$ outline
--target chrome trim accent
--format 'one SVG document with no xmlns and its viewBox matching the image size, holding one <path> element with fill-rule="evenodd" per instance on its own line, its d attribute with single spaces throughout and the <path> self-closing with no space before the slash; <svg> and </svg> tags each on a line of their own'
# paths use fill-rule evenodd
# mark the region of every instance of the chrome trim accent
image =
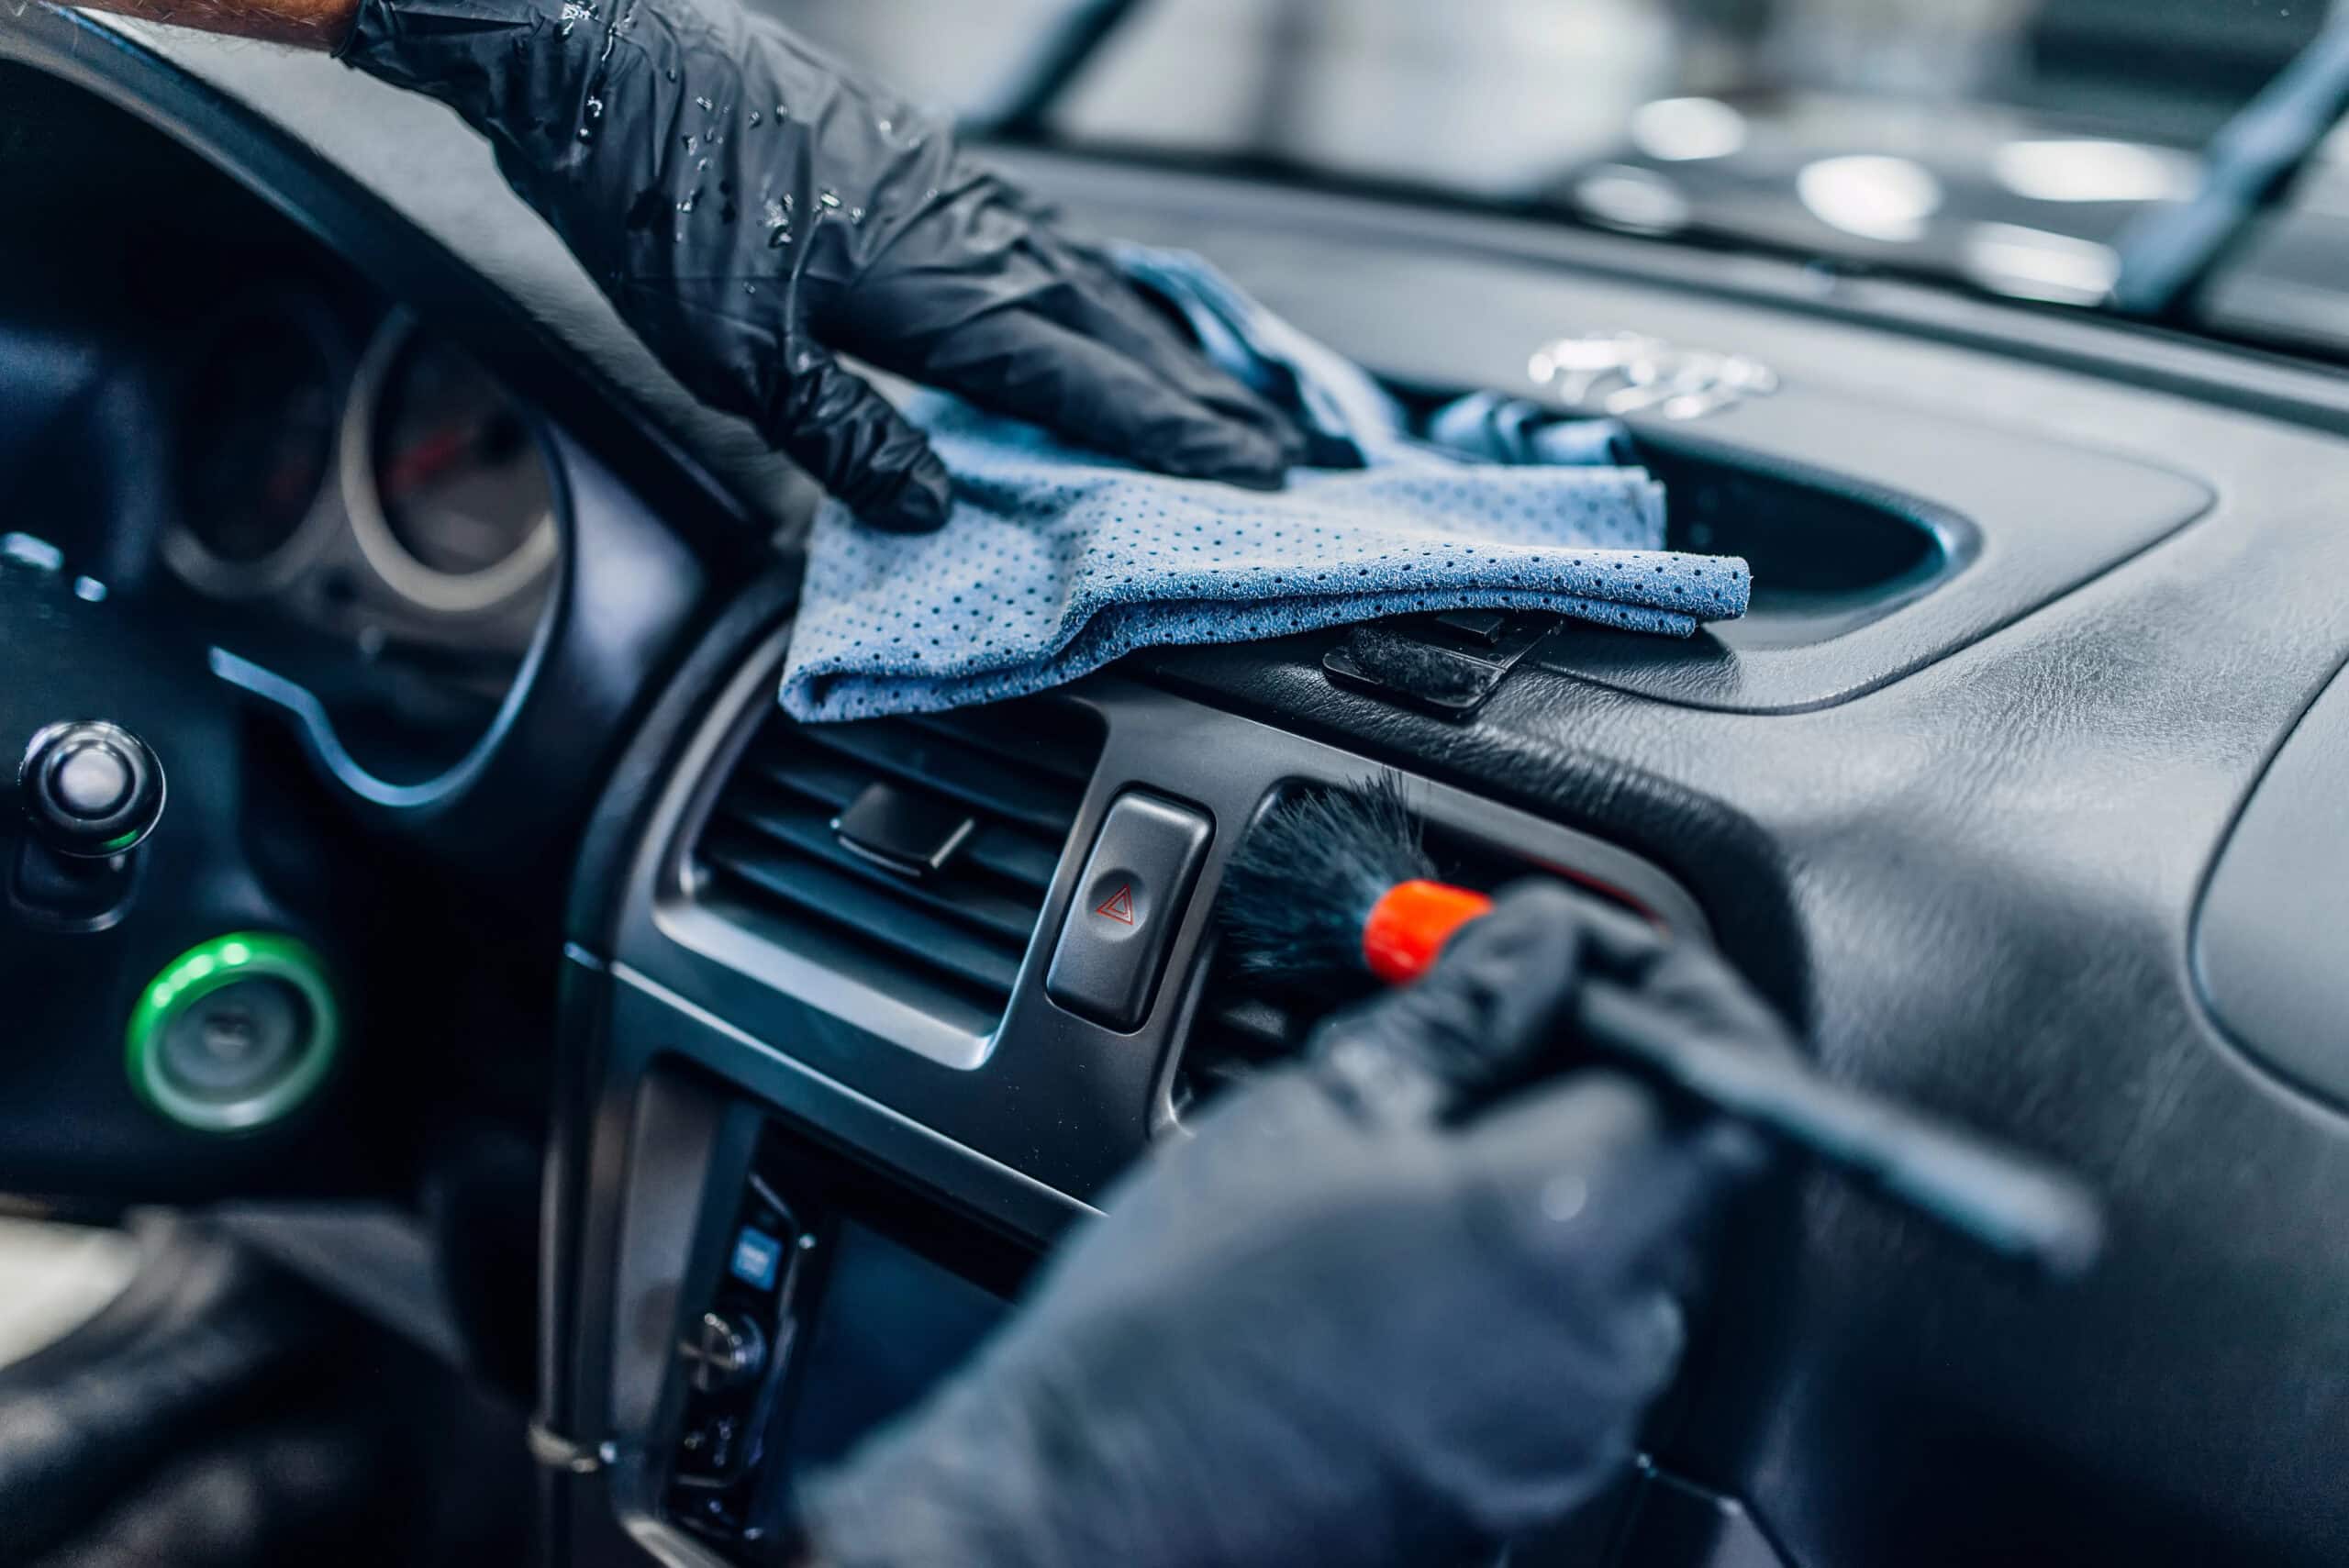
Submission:
<svg viewBox="0 0 2349 1568">
<path fill-rule="evenodd" d="M 596 1473 L 617 1457 L 615 1446 L 607 1441 L 594 1448 L 553 1432 L 535 1418 L 529 1424 L 526 1434 L 527 1448 L 533 1462 L 543 1468 L 584 1475 Z"/>
<path fill-rule="evenodd" d="M 364 352 L 352 379 L 340 429 L 340 485 L 352 539 L 375 573 L 406 601 L 426 611 L 454 616 L 476 614 L 495 607 L 532 586 L 554 562 L 560 546 L 552 505 L 521 543 L 503 560 L 472 573 L 451 574 L 420 562 L 398 539 L 384 513 L 374 468 L 374 432 L 383 393 L 403 353 L 415 342 L 420 329 L 416 318 L 403 309 L 390 314 Z"/>
<path fill-rule="evenodd" d="M 995 1179 L 1005 1180 L 1086 1215 L 1097 1214 L 1097 1207 L 959 1140 L 805 1062 L 619 961 L 613 962 L 611 972 L 617 981 L 659 1001 L 693 1021 L 785 1066 L 800 1076 L 986 1170 Z"/>
<path fill-rule="evenodd" d="M 1673 422 L 1694 419 L 1776 391 L 1781 384 L 1774 370 L 1749 356 L 1708 350 L 1683 349 L 1641 333 L 1619 331 L 1563 337 L 1542 345 L 1528 359 L 1528 377 L 1554 400 L 1579 413 L 1616 417 L 1653 410 Z"/>
</svg>

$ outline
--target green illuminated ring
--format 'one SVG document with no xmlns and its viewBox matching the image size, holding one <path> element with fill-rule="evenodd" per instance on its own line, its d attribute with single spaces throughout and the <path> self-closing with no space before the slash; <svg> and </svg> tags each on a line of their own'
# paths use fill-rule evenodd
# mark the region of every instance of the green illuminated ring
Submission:
<svg viewBox="0 0 2349 1568">
<path fill-rule="evenodd" d="M 175 1122 L 204 1132 L 234 1132 L 262 1127 L 286 1115 L 316 1090 L 328 1072 L 340 1045 L 340 1013 L 322 960 L 313 949 L 292 938 L 272 933 L 237 932 L 211 939 L 177 956 L 147 985 L 133 1008 L 126 1033 L 128 1072 L 133 1087 L 150 1106 Z M 255 978 L 275 979 L 293 987 L 306 1003 L 312 1027 L 294 1069 L 260 1092 L 237 1100 L 207 1100 L 190 1095 L 175 1086 L 162 1070 L 160 1042 L 165 1030 L 197 1000 L 231 984 Z"/>
</svg>

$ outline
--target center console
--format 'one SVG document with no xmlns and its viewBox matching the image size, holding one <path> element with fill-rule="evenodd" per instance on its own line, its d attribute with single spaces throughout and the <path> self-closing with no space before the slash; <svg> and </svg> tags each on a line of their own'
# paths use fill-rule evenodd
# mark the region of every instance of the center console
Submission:
<svg viewBox="0 0 2349 1568">
<path fill-rule="evenodd" d="M 565 1514 L 568 1562 L 772 1562 L 795 1479 L 834 1461 L 953 1373 L 998 1323 L 1040 1258 L 1115 1175 L 1217 1095 L 1298 1050 L 1314 1018 L 1218 963 L 1214 906 L 1227 864 L 1255 817 L 1275 800 L 1390 772 L 1365 757 L 1133 679 L 1094 677 L 1042 700 L 956 714 L 802 728 L 774 709 L 788 600 L 753 595 L 710 640 L 640 744 L 659 763 L 625 762 L 582 885 L 582 906 L 618 913 L 571 948 L 566 1007 L 591 1040 L 577 1100 L 558 1118 L 541 1446 L 584 1500 Z M 1486 890 L 1531 872 L 1564 878 L 1693 940 L 1708 934 L 1694 899 L 1652 863 L 1610 843 L 1424 776 L 1398 775 L 1442 875 Z"/>
<path fill-rule="evenodd" d="M 788 1486 L 800 1474 L 844 1458 L 858 1440 L 911 1406 L 962 1362 L 1001 1318 L 1032 1260 L 1031 1251 L 955 1223 L 936 1207 L 772 1122 L 759 1131 L 731 1208 L 714 1201 L 690 1268 L 676 1354 L 674 1420 L 662 1423 L 666 1511 L 677 1525 L 751 1562 L 761 1562 L 789 1511 Z"/>
</svg>

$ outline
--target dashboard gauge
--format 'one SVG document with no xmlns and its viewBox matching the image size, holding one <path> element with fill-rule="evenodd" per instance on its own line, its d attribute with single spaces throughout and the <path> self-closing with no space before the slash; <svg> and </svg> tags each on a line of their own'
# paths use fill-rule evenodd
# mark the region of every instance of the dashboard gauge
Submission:
<svg viewBox="0 0 2349 1568">
<path fill-rule="evenodd" d="M 281 585 L 332 528 L 328 480 L 335 461 L 337 417 L 348 373 L 348 350 L 332 317 L 321 307 L 296 302 L 250 306 L 222 317 L 194 358 L 175 405 L 171 486 L 176 516 L 162 543 L 165 558 L 193 586 L 230 596 L 270 591 Z"/>
<path fill-rule="evenodd" d="M 354 538 L 376 572 L 395 592 L 420 608 L 445 614 L 473 614 L 502 606 L 539 584 L 557 553 L 552 482 L 531 419 L 499 384 L 461 350 L 397 315 L 384 328 L 361 363 L 342 432 L 342 480 Z"/>
</svg>

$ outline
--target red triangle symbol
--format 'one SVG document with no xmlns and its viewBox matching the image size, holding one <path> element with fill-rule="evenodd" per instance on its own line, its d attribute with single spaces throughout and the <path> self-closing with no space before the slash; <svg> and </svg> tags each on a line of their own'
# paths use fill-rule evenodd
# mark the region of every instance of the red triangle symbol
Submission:
<svg viewBox="0 0 2349 1568">
<path fill-rule="evenodd" d="M 1120 886 L 1114 895 L 1097 907 L 1095 913 L 1131 926 L 1135 920 L 1130 883 Z"/>
</svg>

